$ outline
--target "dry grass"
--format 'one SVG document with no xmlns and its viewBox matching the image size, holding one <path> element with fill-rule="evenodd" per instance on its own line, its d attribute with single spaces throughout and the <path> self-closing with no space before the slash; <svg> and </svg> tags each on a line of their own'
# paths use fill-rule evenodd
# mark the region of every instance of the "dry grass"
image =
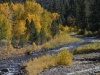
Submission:
<svg viewBox="0 0 100 75">
<path fill-rule="evenodd" d="M 43 69 L 48 68 L 50 67 L 48 66 L 55 66 L 55 63 L 52 58 L 54 56 L 47 55 L 45 56 L 43 56 L 39 58 L 35 58 L 33 62 L 31 59 L 28 63 L 25 64 L 27 65 L 26 70 L 28 73 L 28 75 L 37 75 L 37 73 L 39 73 L 43 71 Z"/>
<path fill-rule="evenodd" d="M 48 42 L 45 43 L 45 44 L 37 46 L 35 45 L 36 46 L 32 49 L 36 51 L 37 50 L 48 50 L 49 49 L 58 47 L 62 45 L 73 43 L 79 41 L 80 41 L 80 39 L 72 37 L 71 37 L 67 34 L 62 34 L 58 36 L 57 36 L 53 39 L 52 39 Z"/>
<path fill-rule="evenodd" d="M 77 47 L 79 48 L 75 49 L 74 54 L 79 54 L 84 53 L 95 52 L 100 51 L 100 43 L 95 43 L 81 47 Z"/>
<path fill-rule="evenodd" d="M 28 62 L 23 64 L 26 65 L 26 70 L 28 74 L 29 75 L 36 75 L 44 70 L 44 69 L 59 65 L 64 65 L 68 66 L 72 65 L 72 61 L 73 57 L 71 53 L 68 51 L 64 49 L 65 50 L 63 50 L 59 53 L 56 55 L 46 55 L 39 58 L 35 58 L 33 61 L 31 60 Z"/>
<path fill-rule="evenodd" d="M 47 50 L 53 48 L 55 48 L 65 44 L 73 43 L 77 41 L 81 41 L 77 38 L 70 37 L 67 33 L 63 34 L 57 36 L 44 44 L 40 45 L 36 45 L 34 42 L 33 45 L 28 45 L 30 46 L 19 49 L 15 49 L 11 46 L 13 45 L 9 45 L 8 47 L 2 48 L 4 49 L 0 51 L 0 57 L 4 57 L 7 56 L 5 57 L 15 56 L 19 54 L 25 54 L 25 53 L 34 51 Z"/>
<path fill-rule="evenodd" d="M 17 55 L 22 54 L 26 52 L 26 49 L 22 48 L 18 49 L 13 48 L 13 47 L 10 43 L 10 45 L 4 48 L 2 48 L 4 49 L 0 51 L 0 58 L 4 58 L 13 57 Z"/>
</svg>

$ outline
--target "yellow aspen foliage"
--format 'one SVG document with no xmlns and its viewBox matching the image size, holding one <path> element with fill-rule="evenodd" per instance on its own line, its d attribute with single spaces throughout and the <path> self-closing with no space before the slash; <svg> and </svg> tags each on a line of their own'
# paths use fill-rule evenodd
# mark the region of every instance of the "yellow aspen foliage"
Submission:
<svg viewBox="0 0 100 75">
<path fill-rule="evenodd" d="M 14 50 L 13 46 L 10 44 L 8 47 L 9 50 Z"/>
<path fill-rule="evenodd" d="M 69 31 L 69 27 L 68 26 L 64 26 L 60 24 L 59 27 L 60 30 L 63 31 Z"/>
<path fill-rule="evenodd" d="M 32 18 L 33 19 L 36 29 L 37 27 L 38 32 L 40 32 L 41 28 L 41 24 L 39 23 L 41 23 L 40 16 L 36 14 L 32 15 L 28 14 L 28 18 L 30 22 Z"/>
<path fill-rule="evenodd" d="M 34 14 L 34 13 L 41 14 L 43 12 L 43 8 L 37 3 L 29 1 L 26 1 L 25 6 L 25 10 L 27 13 Z"/>
<path fill-rule="evenodd" d="M 60 15 L 57 13 L 52 13 L 52 18 L 53 20 L 57 20 L 58 19 Z"/>
<path fill-rule="evenodd" d="M 24 12 L 24 6 L 21 4 L 14 4 L 12 7 L 13 13 L 13 17 L 12 17 L 15 23 L 19 21 L 20 20 L 25 20 L 27 18 L 25 16 L 27 16 L 22 14 L 26 14 Z M 24 19 L 23 17 L 24 16 Z"/>
<path fill-rule="evenodd" d="M 51 38 L 51 31 L 50 31 L 52 20 L 52 14 L 51 13 L 46 11 L 45 9 L 41 16 L 41 25 L 43 26 L 46 33 L 46 36 L 50 38 Z"/>
<path fill-rule="evenodd" d="M 26 30 L 25 26 L 25 22 L 22 20 L 20 20 L 13 28 L 13 33 L 14 35 L 17 39 L 20 38 L 21 35 L 24 34 L 25 34 L 25 30 Z"/>
<path fill-rule="evenodd" d="M 65 26 L 65 31 L 69 31 L 69 27 L 67 26 Z"/>
<path fill-rule="evenodd" d="M 31 60 L 23 64 L 24 65 L 27 67 L 25 68 L 28 73 L 28 75 L 36 75 L 43 71 L 44 69 L 59 65 L 66 65 L 67 66 L 72 65 L 72 55 L 69 51 L 65 50 L 62 50 L 61 52 L 56 55 L 47 55 L 37 58 L 36 57 L 33 61 Z M 59 64 L 57 63 L 60 62 Z M 40 63 L 41 63 L 41 64 L 40 65 Z"/>
<path fill-rule="evenodd" d="M 5 4 L 0 4 L 0 13 L 1 13 L 7 17 L 8 20 L 9 18 L 9 22 L 11 18 L 12 20 L 12 11 L 11 11 L 9 6 L 8 3 L 3 3 Z"/>
<path fill-rule="evenodd" d="M 59 28 L 61 31 L 65 31 L 64 26 L 63 27 L 60 23 Z"/>
<path fill-rule="evenodd" d="M 68 65 L 66 66 L 70 65 L 68 66 L 72 65 L 72 62 L 73 56 L 68 50 L 64 49 L 59 53 L 57 54 L 57 58 L 56 59 L 57 65 Z"/>
<path fill-rule="evenodd" d="M 46 35 L 49 39 L 50 38 L 52 37 L 50 29 L 48 28 Z"/>
<path fill-rule="evenodd" d="M 39 33 L 41 29 L 40 18 L 39 16 L 35 16 L 33 20 L 36 26 L 35 26 L 37 29 Z"/>
<path fill-rule="evenodd" d="M 6 39 L 10 40 L 12 35 L 11 33 L 12 29 L 11 25 L 8 20 L 4 15 L 0 15 L 0 39 Z"/>
<path fill-rule="evenodd" d="M 25 36 L 25 37 L 28 42 L 30 35 L 28 32 Z"/>
<path fill-rule="evenodd" d="M 26 70 L 28 73 L 28 75 L 36 75 L 44 70 L 45 69 L 50 67 L 48 66 L 53 66 L 51 65 L 55 66 L 54 62 L 53 61 L 54 57 L 53 59 L 52 56 L 48 55 L 44 55 L 46 56 L 43 56 L 39 58 L 35 58 L 33 62 L 31 59 L 28 63 L 24 63 L 24 65 L 27 65 Z M 40 63 L 41 63 L 41 64 L 40 65 Z"/>
<path fill-rule="evenodd" d="M 7 19 L 7 23 L 9 22 L 10 25 L 11 23 L 10 27 L 12 24 L 12 30 L 13 34 L 11 35 L 15 36 L 13 37 L 19 39 L 22 34 L 24 34 L 24 33 L 26 29 L 25 25 L 26 21 L 24 20 L 29 19 L 29 23 L 30 23 L 32 18 L 34 22 L 34 24 L 39 34 L 42 27 L 43 27 L 46 33 L 46 37 L 49 39 L 52 37 L 51 32 L 51 27 L 52 21 L 57 19 L 59 18 L 59 14 L 55 13 L 53 13 L 49 12 L 41 7 L 41 5 L 35 2 L 30 1 L 26 1 L 26 3 L 24 4 L 18 3 L 12 4 L 14 3 L 6 3 L 0 4 L 0 14 L 3 14 L 6 18 Z M 31 33 L 27 33 L 26 35 L 25 33 L 25 36 L 28 41 L 30 34 Z M 9 34 L 8 32 L 7 35 Z M 11 32 L 11 29 L 10 30 Z"/>
<path fill-rule="evenodd" d="M 19 3 L 13 5 L 13 9 L 17 14 L 17 12 L 20 13 L 24 12 L 24 8 L 23 4 L 17 4 Z"/>
<path fill-rule="evenodd" d="M 36 49 L 37 47 L 37 46 L 35 42 L 33 42 L 33 48 Z"/>
</svg>

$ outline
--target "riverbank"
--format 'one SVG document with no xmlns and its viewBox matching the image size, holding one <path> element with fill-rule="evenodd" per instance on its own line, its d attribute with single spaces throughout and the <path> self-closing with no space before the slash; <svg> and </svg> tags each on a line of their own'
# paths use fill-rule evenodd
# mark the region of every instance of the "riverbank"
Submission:
<svg viewBox="0 0 100 75">
<path fill-rule="evenodd" d="M 22 48 L 19 49 L 13 48 L 14 47 L 10 44 L 9 46 L 5 47 L 1 50 L 0 51 L 0 58 L 6 59 L 7 58 L 19 56 L 23 55 L 21 56 L 25 55 L 29 55 L 38 53 L 42 52 L 40 53 L 47 51 L 53 50 L 54 49 L 58 49 L 62 47 L 67 45 L 67 44 L 71 45 L 70 44 L 78 42 L 79 42 L 83 41 L 78 38 L 69 36 L 68 34 L 62 34 L 56 37 L 41 45 L 37 45 L 34 43 L 31 45 L 26 45 Z"/>
<path fill-rule="evenodd" d="M 88 54 L 82 54 L 74 55 L 73 61 L 73 65 L 71 66 L 57 66 L 49 69 L 45 69 L 44 71 L 37 75 L 92 75 L 90 74 L 95 75 L 100 75 L 100 53 L 90 53 Z"/>
</svg>

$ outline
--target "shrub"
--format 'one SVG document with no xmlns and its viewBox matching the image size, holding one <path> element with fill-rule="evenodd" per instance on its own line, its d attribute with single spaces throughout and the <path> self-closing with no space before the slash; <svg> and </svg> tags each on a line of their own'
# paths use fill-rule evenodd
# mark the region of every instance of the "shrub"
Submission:
<svg viewBox="0 0 100 75">
<path fill-rule="evenodd" d="M 25 66 L 26 64 L 26 70 L 28 74 L 29 75 L 36 75 L 44 70 L 44 69 L 59 65 L 66 65 L 67 66 L 72 65 L 72 54 L 68 51 L 65 49 L 63 50 L 59 53 L 56 55 L 46 55 L 39 58 L 36 58 L 32 61 L 31 59 L 29 62 L 22 64 Z"/>
<path fill-rule="evenodd" d="M 71 65 L 72 65 L 72 61 L 73 57 L 72 54 L 67 50 L 66 49 L 62 50 L 59 54 L 58 52 L 56 60 L 57 62 L 56 61 L 57 65 L 68 65 L 66 66 Z"/>
<path fill-rule="evenodd" d="M 85 31 L 85 36 L 92 36 L 94 34 L 90 31 Z"/>
<path fill-rule="evenodd" d="M 76 54 L 88 53 L 93 52 L 99 52 L 100 50 L 100 43 L 92 43 L 92 44 L 81 47 L 76 48 L 73 53 Z"/>
<path fill-rule="evenodd" d="M 79 36 L 80 35 L 84 35 L 85 31 L 80 29 L 78 31 Z"/>
<path fill-rule="evenodd" d="M 48 66 L 55 66 L 54 58 L 51 57 L 53 56 L 47 55 L 45 56 L 43 56 L 39 58 L 35 58 L 33 61 L 31 60 L 27 63 L 23 64 L 26 65 L 26 70 L 28 73 L 28 75 L 36 75 L 44 70 L 45 69 L 50 67 Z"/>
</svg>

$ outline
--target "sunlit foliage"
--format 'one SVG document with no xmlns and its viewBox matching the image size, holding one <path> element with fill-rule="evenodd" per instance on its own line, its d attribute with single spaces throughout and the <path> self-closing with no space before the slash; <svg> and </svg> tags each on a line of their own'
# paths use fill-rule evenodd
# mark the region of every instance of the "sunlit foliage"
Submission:
<svg viewBox="0 0 100 75">
<path fill-rule="evenodd" d="M 30 39 L 31 33 L 30 33 L 32 30 L 38 32 L 36 34 L 38 35 L 40 32 L 42 27 L 44 29 L 43 32 L 44 34 L 45 32 L 44 36 L 50 39 L 52 36 L 51 31 L 50 27 L 51 29 L 51 25 L 53 21 L 53 20 L 57 20 L 59 16 L 59 14 L 55 13 L 51 13 L 41 7 L 41 5 L 37 4 L 39 3 L 28 1 L 27 0 L 24 4 L 18 3 L 6 3 L 0 4 L 0 14 L 3 14 L 3 16 L 1 16 L 1 18 L 2 19 L 6 20 L 5 21 L 1 21 L 0 23 L 3 24 L 2 22 L 3 22 L 7 23 L 4 25 L 12 24 L 8 26 L 10 27 L 10 29 L 8 28 L 10 31 L 6 31 L 8 32 L 7 34 L 11 34 L 11 31 L 12 33 L 12 35 L 14 39 L 18 41 L 19 39 L 20 41 L 21 36 L 24 35 L 25 35 L 25 38 L 28 42 Z M 31 22 L 33 19 L 34 27 L 33 30 L 32 27 Z M 29 23 L 31 30 L 26 26 L 27 24 L 28 23 Z M 6 36 L 6 35 L 2 37 L 6 38 L 7 37 L 8 40 L 8 35 Z M 31 38 L 33 38 L 36 36 L 34 35 L 33 34 Z M 39 36 L 37 37 L 38 39 L 36 40 L 39 40 Z M 34 42 L 36 41 L 32 41 L 30 42 Z M 2 18 L 2 17 L 4 17 L 6 18 Z M 34 30 L 34 29 L 35 28 L 37 29 Z M 45 41 L 47 40 L 45 39 L 44 39 Z M 39 42 L 38 44 L 40 44 Z M 27 20 L 29 21 L 26 21 Z M 11 30 L 12 28 L 12 31 Z"/>
<path fill-rule="evenodd" d="M 11 25 L 7 18 L 5 18 L 7 17 L 2 14 L 0 14 L 0 40 L 5 39 L 10 40 L 12 35 L 11 32 L 12 30 Z"/>
<path fill-rule="evenodd" d="M 25 65 L 26 65 L 26 70 L 28 75 L 36 75 L 43 71 L 43 70 L 48 68 L 51 67 L 59 65 L 63 65 L 68 66 L 72 65 L 72 59 L 73 57 L 71 53 L 65 49 L 66 50 L 62 50 L 59 54 L 58 52 L 58 55 L 46 55 L 39 58 L 35 58 L 35 59 L 29 61 L 29 62 L 22 64 Z M 41 63 L 41 64 L 40 65 L 40 63 Z"/>
<path fill-rule="evenodd" d="M 59 53 L 57 54 L 57 58 L 56 59 L 57 65 L 72 65 L 72 59 L 73 57 L 71 53 L 65 49 L 64 49 Z"/>
<path fill-rule="evenodd" d="M 85 46 L 76 48 L 73 52 L 75 54 L 81 54 L 86 53 L 90 53 L 93 52 L 91 53 L 95 52 L 99 52 L 100 50 L 100 43 L 95 42 L 95 43 L 90 44 Z"/>
<path fill-rule="evenodd" d="M 13 34 L 15 37 L 15 38 L 19 39 L 22 34 L 25 34 L 25 30 L 26 30 L 25 26 L 25 22 L 21 20 L 22 21 L 20 21 L 14 26 L 13 27 Z"/>
</svg>

